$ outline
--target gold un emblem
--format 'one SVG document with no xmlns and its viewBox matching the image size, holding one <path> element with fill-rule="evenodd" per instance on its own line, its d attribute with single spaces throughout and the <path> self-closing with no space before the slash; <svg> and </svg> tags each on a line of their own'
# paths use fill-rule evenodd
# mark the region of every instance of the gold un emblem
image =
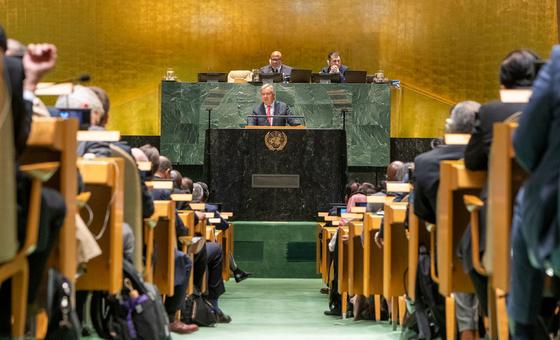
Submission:
<svg viewBox="0 0 560 340">
<path fill-rule="evenodd" d="M 269 150 L 274 151 L 279 151 L 283 150 L 287 143 L 287 136 L 284 132 L 275 130 L 277 131 L 270 131 L 265 134 L 265 139 L 264 137 L 265 144 Z"/>
</svg>

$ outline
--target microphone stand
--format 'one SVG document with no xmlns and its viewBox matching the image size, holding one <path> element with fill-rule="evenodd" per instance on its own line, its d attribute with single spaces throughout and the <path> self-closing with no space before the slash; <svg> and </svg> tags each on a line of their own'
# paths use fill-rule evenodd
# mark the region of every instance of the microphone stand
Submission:
<svg viewBox="0 0 560 340">
<path fill-rule="evenodd" d="M 345 127 L 346 116 L 347 110 L 346 108 L 342 108 L 341 111 L 343 119 L 343 123 L 342 128 L 343 130 L 347 129 Z"/>
<path fill-rule="evenodd" d="M 212 108 L 209 108 L 207 109 L 208 113 L 208 129 L 211 129 L 211 116 Z"/>
</svg>

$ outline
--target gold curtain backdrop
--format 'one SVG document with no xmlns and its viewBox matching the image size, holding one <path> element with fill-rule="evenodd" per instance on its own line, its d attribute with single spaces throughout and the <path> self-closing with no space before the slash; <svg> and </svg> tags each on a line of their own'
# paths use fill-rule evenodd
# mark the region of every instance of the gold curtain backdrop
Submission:
<svg viewBox="0 0 560 340">
<path fill-rule="evenodd" d="M 556 0 L 454 0 L 349 0 L 345 1 L 291 0 L 268 2 L 252 1 L 196 0 L 64 0 L 50 1 L 28 0 L 0 0 L 0 22 L 6 29 L 9 36 L 25 42 L 52 42 L 59 47 L 59 62 L 55 72 L 49 75 L 48 80 L 62 80 L 87 71 L 92 77 L 91 83 L 107 89 L 112 102 L 110 127 L 128 135 L 159 135 L 159 84 L 167 68 L 172 67 L 182 81 L 195 81 L 197 72 L 255 68 L 267 64 L 270 52 L 277 49 L 283 52 L 283 60 L 288 65 L 317 71 L 325 65 L 327 52 L 339 49 L 344 64 L 355 70 L 367 70 L 370 74 L 382 69 L 389 78 L 402 80 L 404 87 L 393 93 L 391 137 L 432 137 L 441 135 L 444 121 L 451 103 L 467 99 L 485 101 L 498 96 L 498 68 L 500 60 L 512 49 L 528 47 L 546 58 L 557 38 Z"/>
</svg>

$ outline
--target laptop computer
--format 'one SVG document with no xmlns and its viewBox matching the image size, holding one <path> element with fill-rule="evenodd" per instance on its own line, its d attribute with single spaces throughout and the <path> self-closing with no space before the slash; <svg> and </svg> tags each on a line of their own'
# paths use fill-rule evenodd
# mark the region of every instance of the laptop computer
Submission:
<svg viewBox="0 0 560 340">
<path fill-rule="evenodd" d="M 353 71 L 349 70 L 344 73 L 344 77 L 346 78 L 346 83 L 366 83 L 367 76 L 367 72 L 365 71 Z"/>
<path fill-rule="evenodd" d="M 310 83 L 312 71 L 311 70 L 303 69 L 292 69 L 292 71 L 290 77 L 290 83 Z"/>
</svg>

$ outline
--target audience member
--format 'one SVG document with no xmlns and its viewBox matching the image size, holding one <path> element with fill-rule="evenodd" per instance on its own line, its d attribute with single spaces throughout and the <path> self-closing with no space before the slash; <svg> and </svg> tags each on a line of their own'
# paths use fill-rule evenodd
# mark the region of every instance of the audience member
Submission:
<svg viewBox="0 0 560 340">
<path fill-rule="evenodd" d="M 56 46 L 49 44 L 30 44 L 22 60 L 10 57 L 3 56 L 6 67 L 8 84 L 12 98 L 13 129 L 17 160 L 24 150 L 31 127 L 32 106 L 29 97 L 42 77 L 55 67 L 57 56 Z M 32 254 L 28 255 L 29 276 L 28 297 L 27 303 L 34 304 L 39 287 L 44 284 L 44 278 L 47 267 L 47 261 L 51 252 L 57 241 L 60 228 L 64 221 L 66 210 L 64 201 L 60 193 L 48 188 L 43 188 L 41 192 L 41 201 L 39 221 L 39 234 L 36 246 Z M 25 238 L 27 219 L 31 189 L 31 182 L 30 178 L 18 170 L 15 174 L 16 183 L 18 242 L 23 245 Z M 0 314 L 0 337 L 9 337 L 11 328 L 11 280 L 7 280 L 0 286 L 0 303 L 2 307 Z M 6 47 L 4 30 L 0 26 L 0 46 L 3 54 Z"/>
<path fill-rule="evenodd" d="M 215 217 L 220 219 L 220 223 L 216 224 L 216 229 L 220 230 L 224 230 L 229 227 L 229 223 L 223 219 L 218 210 L 218 207 L 215 205 L 207 203 L 209 195 L 209 191 L 207 185 L 203 182 L 198 182 L 193 184 L 193 202 L 200 203 L 205 203 L 205 210 L 208 212 L 215 212 Z M 233 274 L 236 281 L 238 283 L 248 278 L 252 274 L 244 271 L 238 267 L 233 256 L 229 254 L 230 269 Z"/>
<path fill-rule="evenodd" d="M 537 318 L 539 314 L 544 288 L 545 270 L 551 268 L 557 273 L 560 267 L 560 256 L 558 240 L 559 220 L 558 200 L 560 171 L 560 136 L 557 131 L 560 124 L 560 113 L 558 87 L 560 71 L 560 46 L 554 46 L 550 60 L 540 72 L 534 84 L 532 97 L 523 111 L 513 141 L 517 162 L 528 172 L 529 176 L 519 193 L 512 232 L 512 248 L 510 296 L 508 302 L 508 310 L 513 331 L 513 339 L 536 339 Z"/>
<path fill-rule="evenodd" d="M 440 162 L 444 160 L 457 160 L 463 157 L 466 145 L 450 145 L 442 144 L 427 152 L 415 157 L 415 176 L 413 197 L 414 213 L 421 219 L 428 223 L 435 224 L 437 207 L 436 205 L 440 174 Z M 462 337 L 469 337 L 476 338 L 478 330 L 478 301 L 474 294 L 460 293 L 455 293 L 456 305 L 456 316 L 459 331 Z M 475 116 L 481 104 L 471 101 L 465 101 L 457 104 L 452 108 L 450 117 L 446 120 L 445 133 L 472 133 L 475 125 Z M 443 315 L 437 313 L 434 315 L 441 326 L 445 324 Z M 425 309 L 429 306 L 422 305 L 421 299 L 417 299 L 416 308 Z"/>
<path fill-rule="evenodd" d="M 493 135 L 493 124 L 517 115 L 522 111 L 526 104 L 521 102 L 504 102 L 495 100 L 482 105 L 478 113 L 475 129 L 465 150 L 464 159 L 466 168 L 476 171 L 487 171 L 489 154 Z M 502 89 L 513 89 L 526 88 L 531 86 L 536 75 L 535 63 L 540 57 L 528 50 L 523 49 L 510 52 L 502 61 L 500 67 L 500 82 Z M 471 235 L 470 224 L 465 231 L 460 244 L 460 251 L 464 269 L 470 276 L 485 315 L 488 315 L 487 306 L 487 277 L 480 274 L 474 270 L 472 262 Z M 479 210 L 479 247 L 481 259 L 486 247 L 486 226 L 487 206 L 486 204 Z M 480 197 L 482 201 L 486 202 L 488 194 L 488 182 L 482 190 Z"/>
</svg>

